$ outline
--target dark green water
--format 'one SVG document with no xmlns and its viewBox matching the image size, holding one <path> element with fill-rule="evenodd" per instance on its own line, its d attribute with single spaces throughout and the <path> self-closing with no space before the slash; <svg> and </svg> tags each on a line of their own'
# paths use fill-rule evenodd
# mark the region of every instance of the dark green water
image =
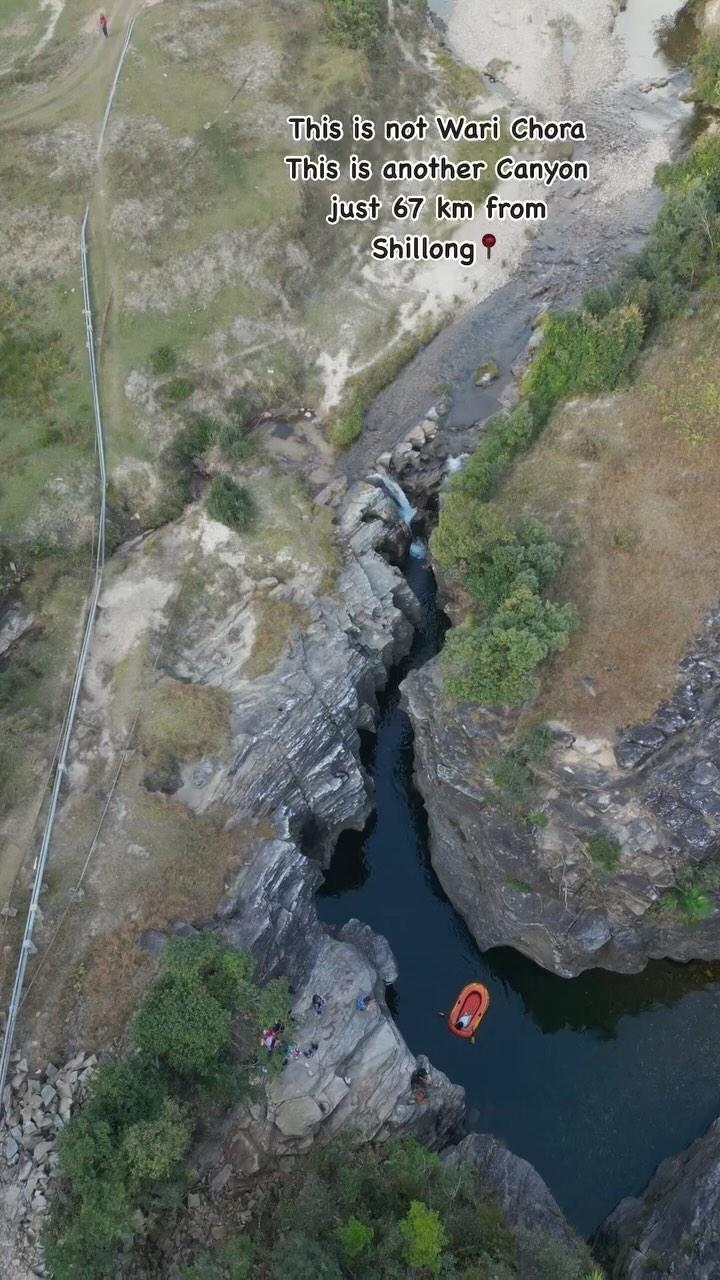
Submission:
<svg viewBox="0 0 720 1280">
<path fill-rule="evenodd" d="M 398 684 L 404 670 L 388 691 L 376 738 L 368 743 L 366 763 L 375 778 L 377 808 L 363 833 L 346 833 L 341 839 L 318 903 L 323 920 L 338 924 L 356 915 L 390 940 L 401 974 L 389 996 L 399 1027 L 413 1052 L 422 1052 L 467 1091 L 470 1128 L 494 1133 L 536 1166 L 577 1228 L 588 1235 L 623 1196 L 641 1191 L 659 1161 L 699 1136 L 720 1110 L 720 969 L 704 964 L 685 966 L 657 962 L 635 978 L 594 971 L 570 982 L 552 976 L 509 949 L 481 954 L 442 890 L 429 864 L 426 811 L 412 784 L 413 750 L 411 726 L 399 706 Z M 452 1037 L 438 1011 L 446 1011 L 460 987 L 474 978 L 488 983 L 492 1005 L 473 1046 Z M 421 563 L 410 560 L 407 577 L 424 606 L 425 619 L 409 662 L 418 666 L 438 651 L 443 631 L 432 575 Z"/>
</svg>

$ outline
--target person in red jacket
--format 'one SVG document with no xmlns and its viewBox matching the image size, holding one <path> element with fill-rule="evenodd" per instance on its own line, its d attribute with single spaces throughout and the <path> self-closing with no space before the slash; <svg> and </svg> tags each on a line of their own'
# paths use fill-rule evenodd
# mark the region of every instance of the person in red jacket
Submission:
<svg viewBox="0 0 720 1280">
<path fill-rule="evenodd" d="M 99 26 L 103 33 L 106 38 L 108 37 L 108 19 L 102 12 L 99 18 Z"/>
</svg>

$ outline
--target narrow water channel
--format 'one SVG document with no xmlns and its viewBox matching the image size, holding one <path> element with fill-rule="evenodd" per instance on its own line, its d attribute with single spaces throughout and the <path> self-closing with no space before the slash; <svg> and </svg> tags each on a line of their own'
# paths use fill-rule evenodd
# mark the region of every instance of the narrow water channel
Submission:
<svg viewBox="0 0 720 1280">
<path fill-rule="evenodd" d="M 377 735 L 366 742 L 366 765 L 374 777 L 377 806 L 364 831 L 343 834 L 319 897 L 320 916 L 331 925 L 357 916 L 389 939 L 401 973 L 389 996 L 399 1026 L 411 1050 L 424 1053 L 467 1091 L 469 1127 L 497 1135 L 541 1172 L 574 1226 L 588 1235 L 623 1196 L 641 1191 L 659 1161 L 699 1136 L 720 1110 L 720 968 L 704 964 L 682 966 L 666 962 L 652 964 L 642 975 L 631 977 L 595 971 L 571 981 L 552 976 L 509 949 L 481 954 L 438 883 L 429 861 L 427 814 L 413 783 L 413 736 L 409 721 L 399 704 L 399 684 L 411 665 L 421 665 L 440 649 L 445 620 L 437 607 L 433 575 L 421 561 L 408 560 L 406 574 L 424 609 L 411 657 L 395 675 L 384 699 Z M 488 983 L 492 1005 L 473 1046 L 451 1036 L 442 1017 L 460 987 L 474 978 Z"/>
</svg>

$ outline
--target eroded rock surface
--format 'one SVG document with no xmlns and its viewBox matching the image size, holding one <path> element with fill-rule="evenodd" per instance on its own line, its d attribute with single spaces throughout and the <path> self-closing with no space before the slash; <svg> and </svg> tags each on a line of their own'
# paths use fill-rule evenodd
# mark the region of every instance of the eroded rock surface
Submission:
<svg viewBox="0 0 720 1280">
<path fill-rule="evenodd" d="M 420 607 L 402 575 L 381 553 L 400 554 L 409 537 L 389 497 L 373 485 L 361 483 L 350 492 L 339 513 L 339 536 L 344 563 L 334 592 L 308 603 L 309 621 L 292 641 L 286 655 L 268 674 L 232 687 L 232 759 L 228 768 L 187 768 L 180 797 L 200 813 L 216 802 L 228 805 L 241 822 L 247 813 L 270 815 L 278 827 L 318 857 L 328 858 L 343 827 L 363 825 L 371 804 L 368 779 L 360 763 L 358 730 L 374 727 L 377 692 L 385 686 L 388 669 L 409 651 Z M 193 654 L 185 662 L 197 668 Z"/>
<path fill-rule="evenodd" d="M 333 938 L 320 923 L 313 903 L 319 869 L 287 841 L 271 840 L 261 843 L 252 861 L 241 871 L 220 908 L 221 931 L 227 940 L 254 953 L 260 979 L 286 973 L 292 986 L 296 1046 L 299 1051 L 275 1077 L 271 1075 L 267 1098 L 236 1110 L 226 1121 L 219 1139 L 207 1148 L 202 1161 L 252 1173 L 282 1156 L 298 1153 L 346 1128 L 363 1141 L 384 1137 L 399 1128 L 409 1130 L 436 1149 L 460 1135 L 464 1111 L 464 1090 L 410 1053 L 385 1004 L 385 986 L 395 967 L 389 946 L 368 927 L 355 920 Z M 413 1102 L 409 1080 L 419 1060 L 429 1069 L 431 1082 L 425 1106 Z M 315 992 L 324 998 L 322 1013 L 317 1016 L 310 1003 Z M 360 993 L 374 997 L 365 1011 L 355 1007 Z"/>
<path fill-rule="evenodd" d="M 658 1280 L 669 1275 L 678 1280 L 714 1280 L 720 1273 L 720 1120 L 716 1120 L 705 1135 L 681 1153 L 662 1162 L 642 1196 L 623 1200 L 601 1227 L 596 1241 L 598 1254 L 606 1265 L 609 1280 Z"/>
<path fill-rule="evenodd" d="M 554 1236 L 572 1251 L 577 1249 L 579 1241 L 569 1226 L 560 1208 L 539 1173 L 526 1161 L 513 1153 L 492 1135 L 471 1133 L 458 1144 L 444 1151 L 441 1158 L 448 1167 L 457 1168 L 463 1163 L 469 1163 L 478 1173 L 482 1185 L 486 1186 L 501 1208 L 512 1230 L 542 1231 Z"/>
<path fill-rule="evenodd" d="M 594 966 L 636 973 L 652 958 L 711 959 L 720 956 L 720 931 L 714 874 L 720 849 L 720 613 L 714 612 L 681 666 L 676 691 L 647 724 L 623 730 L 616 741 L 583 738 L 556 724 L 553 746 L 534 771 L 533 791 L 519 802 L 505 795 L 493 776 L 513 740 L 518 714 L 453 703 L 443 696 L 439 660 L 411 673 L 402 686 L 415 731 L 417 781 L 428 808 L 433 864 L 448 895 L 464 917 L 481 948 L 509 944 L 564 977 Z M 704 907 L 691 919 L 673 893 L 678 884 L 684 892 L 695 886 L 704 896 Z M 592 835 L 613 841 L 609 865 L 593 856 Z"/>
</svg>

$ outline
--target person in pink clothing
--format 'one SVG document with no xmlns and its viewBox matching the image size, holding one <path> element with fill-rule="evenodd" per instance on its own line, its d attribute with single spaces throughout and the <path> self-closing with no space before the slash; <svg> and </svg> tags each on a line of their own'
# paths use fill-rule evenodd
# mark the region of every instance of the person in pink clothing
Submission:
<svg viewBox="0 0 720 1280">
<path fill-rule="evenodd" d="M 101 13 L 99 19 L 99 25 L 101 30 L 103 34 L 107 39 L 108 35 L 108 20 L 104 13 Z"/>
</svg>

